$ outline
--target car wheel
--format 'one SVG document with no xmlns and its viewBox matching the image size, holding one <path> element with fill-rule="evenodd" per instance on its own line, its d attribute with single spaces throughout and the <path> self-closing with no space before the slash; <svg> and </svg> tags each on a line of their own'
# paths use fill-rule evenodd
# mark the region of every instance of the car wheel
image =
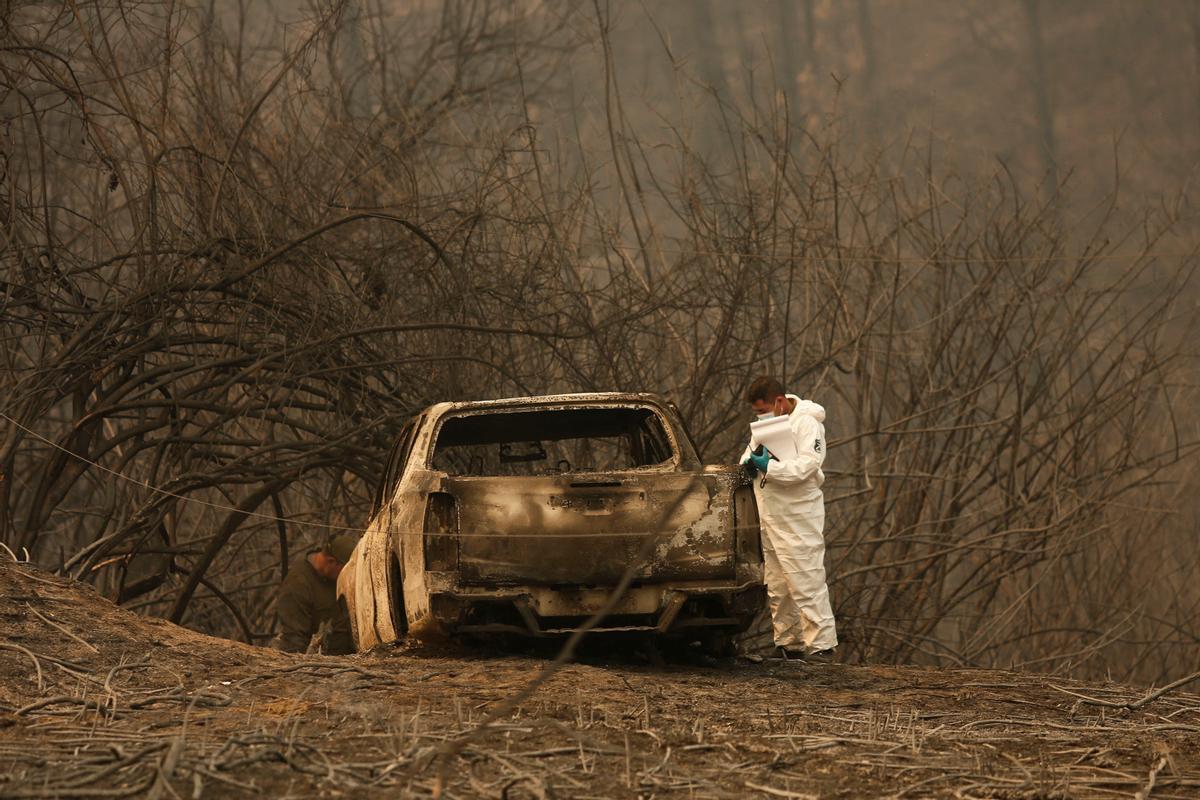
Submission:
<svg viewBox="0 0 1200 800">
<path fill-rule="evenodd" d="M 708 633 L 701 640 L 701 650 L 707 655 L 716 658 L 728 658 L 736 655 L 736 648 L 732 635 L 723 633 Z"/>
</svg>

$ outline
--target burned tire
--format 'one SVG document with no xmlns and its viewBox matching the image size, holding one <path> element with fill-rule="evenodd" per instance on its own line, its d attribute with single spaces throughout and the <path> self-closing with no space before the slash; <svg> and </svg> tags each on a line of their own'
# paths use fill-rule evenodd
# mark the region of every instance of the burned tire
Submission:
<svg viewBox="0 0 1200 800">
<path fill-rule="evenodd" d="M 730 658 L 736 655 L 736 647 L 733 634 L 725 633 L 709 633 L 700 639 L 700 649 L 704 654 L 714 658 Z"/>
</svg>

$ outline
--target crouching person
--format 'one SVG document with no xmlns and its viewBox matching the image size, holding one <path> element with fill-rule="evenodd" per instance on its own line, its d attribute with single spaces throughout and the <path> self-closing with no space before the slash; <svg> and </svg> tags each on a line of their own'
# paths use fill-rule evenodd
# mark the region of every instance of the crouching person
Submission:
<svg viewBox="0 0 1200 800">
<path fill-rule="evenodd" d="M 294 561 L 280 586 L 276 607 L 280 629 L 271 646 L 286 652 L 311 652 L 337 655 L 354 652 L 348 617 L 336 598 L 336 581 L 344 565 L 349 561 L 356 542 L 355 536 L 340 535 L 331 539 L 319 550 L 310 552 Z"/>
<path fill-rule="evenodd" d="M 787 414 L 797 454 L 793 459 L 779 461 L 752 439 L 741 461 L 755 471 L 754 489 L 761 523 L 764 575 L 773 624 L 774 641 L 785 656 L 827 661 L 838 642 L 827 586 L 824 563 L 825 543 L 823 532 L 825 514 L 822 487 L 824 475 L 821 469 L 825 455 L 824 409 L 820 405 L 789 394 L 778 380 L 766 376 L 756 379 L 747 390 L 747 400 L 760 420 Z"/>
</svg>

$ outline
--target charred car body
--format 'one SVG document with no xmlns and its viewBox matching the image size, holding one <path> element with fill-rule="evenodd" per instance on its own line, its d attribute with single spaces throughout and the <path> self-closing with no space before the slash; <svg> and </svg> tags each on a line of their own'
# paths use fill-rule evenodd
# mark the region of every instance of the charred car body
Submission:
<svg viewBox="0 0 1200 800">
<path fill-rule="evenodd" d="M 641 631 L 697 640 L 717 648 L 752 622 L 764 603 L 758 518 L 751 487 L 736 466 L 702 466 L 673 405 L 652 394 L 571 394 L 567 395 L 433 405 L 402 428 L 377 491 L 369 527 L 338 580 L 338 594 L 346 603 L 358 650 L 431 628 L 450 633 L 512 633 L 541 637 L 568 633 L 603 607 L 627 570 L 634 568 L 629 588 L 594 631 Z"/>
</svg>

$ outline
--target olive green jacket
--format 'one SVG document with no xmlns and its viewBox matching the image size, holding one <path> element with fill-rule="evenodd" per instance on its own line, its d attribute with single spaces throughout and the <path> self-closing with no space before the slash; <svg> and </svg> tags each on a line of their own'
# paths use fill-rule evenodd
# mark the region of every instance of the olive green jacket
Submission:
<svg viewBox="0 0 1200 800">
<path fill-rule="evenodd" d="M 320 577 L 309 562 L 307 554 L 294 560 L 286 577 L 280 587 L 276 605 L 276 611 L 279 623 L 279 632 L 272 644 L 278 649 L 289 652 L 308 652 L 314 636 L 320 634 L 317 649 L 324 654 L 344 654 L 354 652 L 349 620 L 338 602 L 336 595 L 336 583 Z"/>
</svg>

